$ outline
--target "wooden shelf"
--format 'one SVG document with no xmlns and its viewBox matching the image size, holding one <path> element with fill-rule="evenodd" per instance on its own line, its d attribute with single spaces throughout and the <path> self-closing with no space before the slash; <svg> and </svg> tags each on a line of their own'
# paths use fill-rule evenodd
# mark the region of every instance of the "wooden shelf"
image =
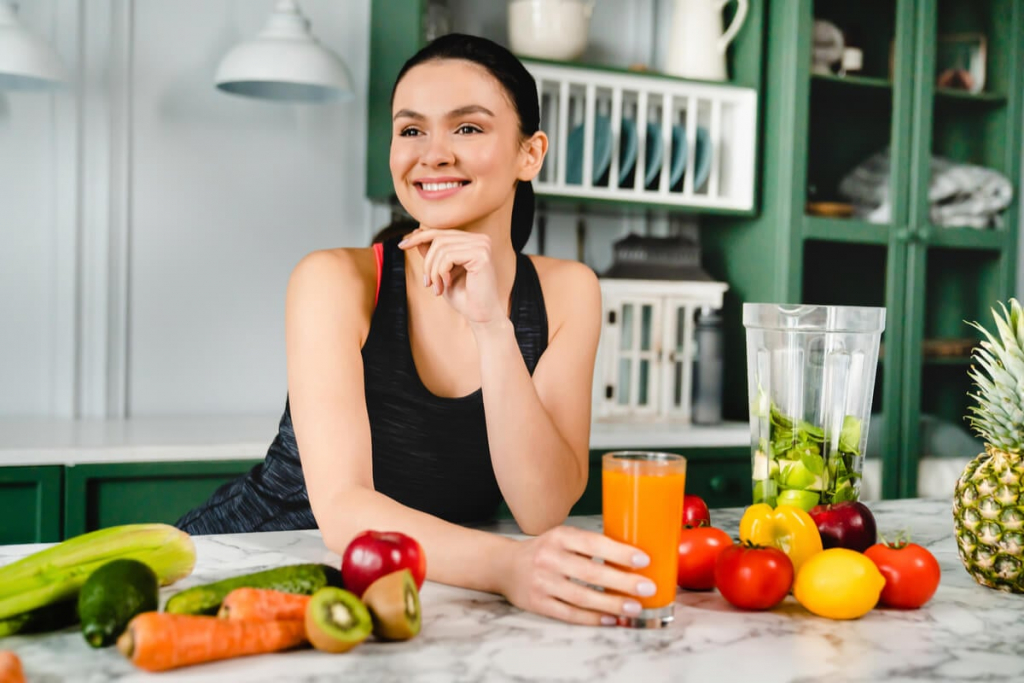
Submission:
<svg viewBox="0 0 1024 683">
<path fill-rule="evenodd" d="M 1000 251 L 1009 247 L 1010 237 L 1008 231 L 995 229 L 951 228 L 933 227 L 928 240 L 929 245 L 936 247 Z"/>
<path fill-rule="evenodd" d="M 808 239 L 838 242 L 848 242 L 886 245 L 889 240 L 889 226 L 885 224 L 876 224 L 853 218 L 834 218 L 819 216 L 805 215 L 803 222 L 803 238 Z"/>
<path fill-rule="evenodd" d="M 1007 98 L 1005 94 L 999 93 L 987 92 L 973 93 L 963 90 L 944 88 L 937 88 L 935 91 L 935 98 L 936 102 L 945 101 L 953 102 L 974 103 L 985 105 L 1002 105 L 1007 102 Z"/>
<path fill-rule="evenodd" d="M 818 83 L 832 85 L 836 85 L 881 90 L 891 90 L 892 86 L 892 81 L 886 78 L 856 75 L 841 76 L 828 74 L 818 74 L 816 73 L 811 75 L 812 83 Z"/>
</svg>

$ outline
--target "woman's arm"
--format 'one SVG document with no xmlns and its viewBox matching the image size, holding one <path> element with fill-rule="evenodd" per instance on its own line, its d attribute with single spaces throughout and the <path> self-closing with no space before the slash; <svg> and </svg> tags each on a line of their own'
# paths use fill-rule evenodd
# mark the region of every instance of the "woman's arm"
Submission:
<svg viewBox="0 0 1024 683">
<path fill-rule="evenodd" d="M 374 490 L 369 423 L 365 399 L 361 347 L 367 333 L 373 308 L 375 266 L 372 255 L 339 250 L 310 253 L 295 269 L 288 287 L 286 311 L 288 386 L 292 416 L 304 475 L 314 516 L 329 548 L 340 555 L 354 536 L 366 529 L 399 530 L 418 539 L 428 556 L 428 574 L 431 580 L 498 593 L 499 568 L 486 566 L 502 555 L 501 549 L 514 541 L 453 525 L 402 505 Z"/>
<path fill-rule="evenodd" d="M 555 325 L 553 336 L 532 377 L 527 370 L 507 314 L 507 301 L 498 293 L 489 236 L 461 231 L 420 229 L 400 244 L 401 248 L 425 251 L 423 269 L 431 283 L 437 283 L 449 303 L 467 318 L 474 333 L 478 349 L 489 446 L 496 478 L 506 501 L 521 529 L 535 535 L 562 523 L 587 486 L 591 394 L 594 360 L 600 332 L 600 290 L 595 274 L 581 263 L 547 261 L 549 324 Z"/>
<path fill-rule="evenodd" d="M 429 580 L 505 595 L 512 603 L 524 609 L 574 623 L 594 625 L 613 623 L 616 616 L 638 614 L 641 605 L 626 595 L 653 595 L 654 585 L 617 567 L 644 566 L 648 560 L 641 552 L 599 534 L 562 527 L 527 541 L 517 541 L 455 525 L 404 506 L 373 489 L 370 429 L 365 401 L 361 349 L 373 310 L 375 266 L 371 253 L 367 252 L 315 252 L 296 266 L 288 287 L 286 320 L 288 383 L 293 422 L 312 509 L 328 548 L 341 556 L 352 537 L 367 529 L 400 531 L 414 537 L 425 550 Z M 587 587 L 579 582 L 610 589 L 604 593 Z M 603 565 L 590 560 L 594 556 L 606 559 Z"/>
</svg>

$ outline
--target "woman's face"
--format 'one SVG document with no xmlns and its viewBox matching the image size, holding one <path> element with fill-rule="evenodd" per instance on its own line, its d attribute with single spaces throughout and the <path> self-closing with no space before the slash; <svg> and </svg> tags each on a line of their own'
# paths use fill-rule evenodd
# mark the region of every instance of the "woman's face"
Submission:
<svg viewBox="0 0 1024 683">
<path fill-rule="evenodd" d="M 522 140 L 518 116 L 501 84 L 483 67 L 464 60 L 439 60 L 421 64 L 408 71 L 396 88 L 392 107 L 393 121 L 390 167 L 397 196 L 406 210 L 424 226 L 434 228 L 466 227 L 505 208 L 510 215 L 516 180 L 531 180 L 539 170 L 546 147 L 546 138 L 539 132 L 531 142 Z"/>
</svg>

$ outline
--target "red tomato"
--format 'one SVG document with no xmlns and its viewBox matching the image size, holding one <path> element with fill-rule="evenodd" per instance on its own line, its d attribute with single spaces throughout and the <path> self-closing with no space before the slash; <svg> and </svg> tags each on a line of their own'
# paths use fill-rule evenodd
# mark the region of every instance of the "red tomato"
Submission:
<svg viewBox="0 0 1024 683">
<path fill-rule="evenodd" d="M 714 573 L 716 560 L 722 551 L 733 544 L 732 539 L 723 530 L 708 526 L 696 528 L 685 528 L 681 530 L 678 558 L 677 582 L 679 587 L 690 590 L 709 590 L 714 587 Z"/>
<path fill-rule="evenodd" d="M 360 597 L 374 580 L 383 576 L 407 567 L 411 572 L 418 588 L 422 587 L 426 573 L 426 557 L 419 543 L 407 535 L 397 532 L 364 531 L 353 539 L 344 552 L 341 569 L 344 584 L 346 589 Z"/>
<path fill-rule="evenodd" d="M 692 527 L 707 526 L 711 525 L 709 508 L 703 499 L 696 495 L 689 494 L 685 494 L 683 506 L 682 524 L 684 528 L 688 526 Z"/>
<path fill-rule="evenodd" d="M 743 544 L 726 547 L 719 555 L 715 567 L 715 585 L 726 600 L 733 605 L 742 609 L 763 610 L 772 608 L 784 599 L 792 586 L 794 575 L 793 564 L 787 555 L 777 548 Z"/>
<path fill-rule="evenodd" d="M 868 548 L 864 554 L 875 563 L 885 579 L 885 585 L 880 596 L 881 604 L 891 607 L 906 609 L 913 609 L 921 607 L 935 594 L 940 581 L 941 569 L 936 559 L 928 550 L 917 544 L 898 542 L 894 544 L 877 543 Z"/>
</svg>

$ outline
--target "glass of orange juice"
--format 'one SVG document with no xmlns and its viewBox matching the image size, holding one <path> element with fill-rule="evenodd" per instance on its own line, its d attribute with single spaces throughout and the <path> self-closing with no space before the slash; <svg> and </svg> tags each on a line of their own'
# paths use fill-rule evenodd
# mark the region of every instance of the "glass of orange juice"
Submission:
<svg viewBox="0 0 1024 683">
<path fill-rule="evenodd" d="M 603 533 L 612 539 L 640 549 L 650 557 L 650 565 L 632 571 L 651 580 L 657 586 L 654 596 L 637 598 L 642 606 L 642 612 L 637 617 L 619 617 L 619 624 L 635 628 L 661 628 L 673 620 L 677 580 L 678 555 L 686 472 L 686 458 L 677 454 L 637 451 L 621 451 L 604 454 L 602 462 L 603 514 Z"/>
</svg>

